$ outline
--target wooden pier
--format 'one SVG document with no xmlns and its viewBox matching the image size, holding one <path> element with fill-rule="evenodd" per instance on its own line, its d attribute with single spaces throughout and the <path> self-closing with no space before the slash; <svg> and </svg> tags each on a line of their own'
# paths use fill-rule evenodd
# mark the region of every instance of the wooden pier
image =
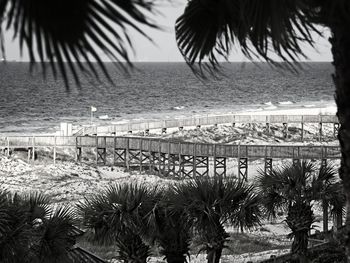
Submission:
<svg viewBox="0 0 350 263">
<path fill-rule="evenodd" d="M 248 166 L 250 161 L 259 159 L 263 161 L 265 171 L 270 171 L 273 167 L 273 161 L 277 159 L 289 159 L 295 162 L 306 159 L 320 160 L 320 165 L 325 165 L 327 161 L 341 158 L 339 146 L 269 145 L 239 145 L 178 142 L 161 139 L 142 137 L 104 136 L 73 136 L 69 137 L 41 136 L 22 137 L 0 137 L 0 149 L 8 155 L 15 151 L 22 150 L 28 151 L 28 162 L 34 162 L 36 156 L 49 151 L 54 163 L 59 153 L 71 150 L 71 161 L 82 162 L 87 162 L 97 165 L 119 166 L 124 167 L 128 170 L 136 170 L 153 174 L 158 174 L 162 176 L 181 179 L 205 176 L 230 176 L 234 174 L 228 174 L 228 165 L 233 163 L 238 166 L 235 175 L 240 180 L 248 181 Z M 328 225 L 323 225 L 327 231 Z"/>
<path fill-rule="evenodd" d="M 300 126 L 302 131 L 302 137 L 304 132 L 304 124 L 319 124 L 319 133 L 322 137 L 322 124 L 333 124 L 334 128 L 334 134 L 336 134 L 339 128 L 339 121 L 335 115 L 247 115 L 231 114 L 229 115 L 211 115 L 176 119 L 172 119 L 143 122 L 137 121 L 139 122 L 132 121 L 132 122 L 101 126 L 94 126 L 81 128 L 75 135 L 107 134 L 113 135 L 138 131 L 142 131 L 146 134 L 148 134 L 150 130 L 159 130 L 163 133 L 166 133 L 168 129 L 177 128 L 181 130 L 185 127 L 195 127 L 199 128 L 203 126 L 209 126 L 221 124 L 231 124 L 229 125 L 255 123 L 264 124 L 266 127 L 266 131 L 270 129 L 271 124 L 283 124 L 286 133 L 288 133 L 288 128 L 290 124 Z"/>
<path fill-rule="evenodd" d="M 0 148 L 7 154 L 20 149 L 28 151 L 28 161 L 33 161 L 40 152 L 45 149 L 50 149 L 53 161 L 56 161 L 58 149 L 70 149 L 72 153 L 72 160 L 79 162 L 88 161 L 97 165 L 124 166 L 127 170 L 134 169 L 160 174 L 164 176 L 183 178 L 187 177 L 206 176 L 210 174 L 217 176 L 227 176 L 227 163 L 234 162 L 238 165 L 237 176 L 247 181 L 249 160 L 264 159 L 264 170 L 271 170 L 275 159 L 290 159 L 296 161 L 304 159 L 311 159 L 320 160 L 324 164 L 327 160 L 340 159 L 340 146 L 334 146 L 258 145 L 238 145 L 179 142 L 143 137 L 101 136 L 81 136 L 73 137 L 37 136 L 35 137 L 8 137 L 0 138 Z"/>
</svg>

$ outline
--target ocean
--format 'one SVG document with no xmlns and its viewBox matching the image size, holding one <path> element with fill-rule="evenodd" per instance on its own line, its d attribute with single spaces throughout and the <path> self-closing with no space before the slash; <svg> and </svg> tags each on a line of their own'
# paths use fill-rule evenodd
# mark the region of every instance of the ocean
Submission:
<svg viewBox="0 0 350 263">
<path fill-rule="evenodd" d="M 12 62 L 1 62 L 0 67 L 0 135 L 17 134 L 52 133 L 59 129 L 60 122 L 69 122 L 76 126 L 90 123 L 90 106 L 96 107 L 93 118 L 93 123 L 101 125 L 132 120 L 175 118 L 184 116 L 226 113 L 248 111 L 252 112 L 266 110 L 294 108 L 307 108 L 334 105 L 334 87 L 331 76 L 333 69 L 331 63 L 302 63 L 303 69 L 296 73 L 276 69 L 265 63 L 225 63 L 220 76 L 201 79 L 195 76 L 185 63 L 135 63 L 135 69 L 127 75 L 117 69 L 110 63 L 106 64 L 114 83 L 110 82 L 102 75 L 99 82 L 92 76 L 81 75 L 81 87 L 77 87 L 72 79 L 68 90 L 60 78 L 56 79 L 50 73 L 44 78 L 41 69 L 35 69 L 30 73 L 28 63 Z"/>
</svg>

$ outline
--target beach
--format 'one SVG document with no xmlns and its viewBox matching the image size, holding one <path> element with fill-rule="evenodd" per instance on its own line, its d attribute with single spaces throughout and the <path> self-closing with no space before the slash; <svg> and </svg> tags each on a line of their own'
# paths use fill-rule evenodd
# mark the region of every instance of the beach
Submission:
<svg viewBox="0 0 350 263">
<path fill-rule="evenodd" d="M 51 155 L 41 155 L 39 150 L 37 159 L 33 162 L 28 162 L 26 153 L 14 151 L 10 157 L 2 155 L 0 159 L 0 185 L 8 190 L 19 193 L 25 193 L 39 191 L 49 196 L 55 205 L 69 204 L 74 205 L 110 185 L 116 183 L 132 182 L 149 185 L 165 186 L 181 182 L 177 178 L 165 177 L 156 173 L 152 174 L 148 171 L 141 172 L 137 169 L 132 171 L 127 171 L 125 167 L 118 167 L 111 165 L 97 166 L 92 162 L 75 163 L 74 158 L 70 160 L 59 159 L 53 164 Z M 182 130 L 175 128 L 163 133 L 159 129 L 151 130 L 147 136 L 149 138 L 160 138 L 164 140 L 184 142 L 214 144 L 249 145 L 312 145 L 337 146 L 338 142 L 334 135 L 333 124 L 323 126 L 322 140 L 319 139 L 319 124 L 305 124 L 303 141 L 301 141 L 301 126 L 291 124 L 288 128 L 289 137 L 284 137 L 282 124 L 271 124 L 270 131 L 266 133 L 266 123 L 247 124 L 219 124 L 215 126 L 186 127 Z M 273 247 L 273 242 L 290 242 L 286 238 L 288 231 L 282 217 L 273 223 L 265 222 L 262 228 L 257 228 L 247 232 L 251 240 L 262 239 Z M 330 115 L 335 113 L 335 108 L 328 106 L 321 108 L 311 107 L 307 108 L 258 111 L 253 114 L 272 115 L 312 115 L 325 114 Z M 235 255 L 228 251 L 224 251 L 223 262 L 229 262 L 233 260 L 240 262 L 254 261 L 267 258 L 271 255 L 286 253 L 289 249 L 280 249 L 264 252 L 252 252 Z M 264 169 L 264 159 L 259 159 L 249 160 L 248 175 L 248 182 L 254 182 L 258 169 Z M 237 176 L 238 163 L 234 160 L 227 163 L 227 176 Z M 322 218 L 320 209 L 318 209 L 317 216 L 318 220 L 315 224 L 317 230 L 321 230 Z M 145 136 L 144 130 L 130 134 L 124 134 L 124 136 L 135 137 Z M 199 256 L 191 256 L 191 262 L 202 262 L 204 255 L 200 254 Z M 279 165 L 292 160 L 275 159 L 273 165 Z M 162 262 L 159 257 L 153 257 L 150 262 Z M 238 230 L 228 228 L 229 233 L 236 234 Z M 251 111 L 239 114 L 252 115 Z M 320 165 L 320 160 L 314 160 L 316 165 Z M 335 164 L 339 166 L 339 161 L 335 159 Z M 331 219 L 328 225 L 332 226 Z M 209 170 L 213 169 L 211 164 Z"/>
</svg>

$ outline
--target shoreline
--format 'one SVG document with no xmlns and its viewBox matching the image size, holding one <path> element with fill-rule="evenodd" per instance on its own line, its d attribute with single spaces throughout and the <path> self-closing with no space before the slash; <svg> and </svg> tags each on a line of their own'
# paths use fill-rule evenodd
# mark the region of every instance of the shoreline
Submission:
<svg viewBox="0 0 350 263">
<path fill-rule="evenodd" d="M 227 115 L 310 115 L 335 115 L 337 110 L 334 101 L 329 101 L 307 102 L 300 104 L 286 101 L 281 104 L 275 104 L 271 102 L 267 102 L 264 104 L 257 104 L 255 108 L 242 105 L 242 109 L 222 108 L 203 110 L 194 110 L 183 108 L 176 110 L 154 113 L 131 114 L 128 118 L 122 117 L 103 119 L 99 119 L 99 113 L 93 120 L 93 124 L 97 126 L 108 126 L 129 123 L 136 123 L 166 120 L 173 120 L 192 117 L 205 117 Z M 29 135 L 55 135 L 56 131 L 59 130 L 60 120 L 57 120 L 57 123 L 36 121 L 34 126 L 30 126 L 29 124 L 24 124 L 20 126 L 11 126 L 11 125 L 0 131 L 0 136 L 11 136 L 28 134 Z M 81 118 L 77 117 L 67 117 L 60 122 L 72 123 L 75 131 L 85 126 L 90 126 L 90 121 L 85 119 L 86 117 Z"/>
</svg>

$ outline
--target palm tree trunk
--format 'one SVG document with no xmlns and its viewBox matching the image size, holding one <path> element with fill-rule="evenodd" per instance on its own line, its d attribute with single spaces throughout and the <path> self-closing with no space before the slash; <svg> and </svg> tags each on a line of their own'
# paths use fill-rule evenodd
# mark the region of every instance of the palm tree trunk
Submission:
<svg viewBox="0 0 350 263">
<path fill-rule="evenodd" d="M 219 263 L 225 243 L 227 239 L 229 236 L 226 232 L 223 226 L 219 223 L 217 223 L 215 227 L 207 232 L 208 244 L 210 245 L 206 248 L 207 256 L 207 262 L 210 263 Z"/>
<path fill-rule="evenodd" d="M 221 247 L 219 248 L 214 248 L 210 250 L 207 250 L 207 262 L 210 263 L 219 263 L 220 261 L 221 256 L 222 252 L 222 248 Z"/>
<path fill-rule="evenodd" d="M 332 37 L 330 41 L 332 45 L 332 49 L 335 71 L 333 77 L 336 88 L 336 101 L 338 109 L 337 114 L 340 125 L 338 136 L 341 149 L 341 167 L 339 172 L 343 185 L 346 196 L 346 205 L 347 211 L 346 224 L 347 228 L 346 247 L 348 262 L 350 262 L 350 182 L 350 47 L 350 37 L 347 20 L 341 16 L 342 12 L 337 13 L 338 17 L 334 17 L 330 26 L 332 33 Z"/>
<path fill-rule="evenodd" d="M 323 231 L 328 231 L 328 202 L 324 200 L 322 205 L 323 209 Z"/>
<path fill-rule="evenodd" d="M 288 215 L 286 219 L 286 223 L 293 233 L 290 235 L 294 237 L 292 245 L 291 252 L 294 256 L 297 256 L 300 260 L 300 262 L 308 262 L 306 261 L 308 249 L 309 232 L 311 228 L 312 223 L 314 219 L 313 213 L 311 205 L 305 202 L 299 200 L 294 204 L 290 204 L 288 211 Z"/>
<path fill-rule="evenodd" d="M 167 262 L 170 263 L 185 263 L 186 261 L 186 256 L 182 255 L 165 255 L 166 259 Z"/>
</svg>

